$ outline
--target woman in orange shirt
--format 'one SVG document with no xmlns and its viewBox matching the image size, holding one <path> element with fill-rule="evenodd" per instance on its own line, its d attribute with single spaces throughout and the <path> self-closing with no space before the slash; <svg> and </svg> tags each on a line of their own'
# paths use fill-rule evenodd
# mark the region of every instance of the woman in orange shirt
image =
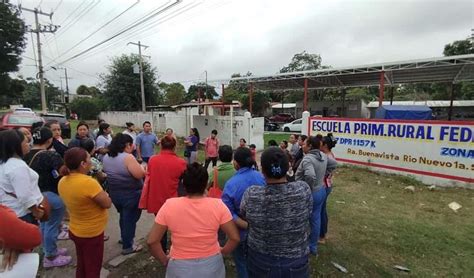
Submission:
<svg viewBox="0 0 474 278">
<path fill-rule="evenodd" d="M 59 193 L 65 204 L 70 216 L 69 236 L 75 244 L 77 257 L 76 277 L 81 278 L 83 277 L 92 278 L 100 277 L 100 272 L 102 265 L 104 246 L 104 231 L 107 223 L 108 215 L 107 209 L 111 207 L 111 200 L 108 195 L 94 178 L 87 175 L 91 167 L 91 155 L 81 148 L 74 147 L 66 151 L 64 158 L 65 167 L 61 169 L 62 178 L 59 183 L 58 188 Z"/>
<path fill-rule="evenodd" d="M 0 273 L 11 270 L 13 266 L 16 262 L 19 254 L 25 252 L 25 250 L 30 250 L 41 244 L 41 234 L 38 226 L 26 222 L 17 217 L 14 211 L 7 207 L 0 204 L 0 251 L 3 255 L 3 260 L 0 260 Z"/>
<path fill-rule="evenodd" d="M 225 277 L 225 268 L 222 255 L 228 255 L 239 244 L 239 233 L 232 219 L 232 215 L 224 203 L 219 199 L 206 197 L 205 193 L 208 179 L 208 172 L 198 163 L 189 164 L 183 176 L 183 182 L 187 193 L 187 197 L 172 198 L 167 200 L 158 213 L 147 241 L 152 255 L 167 267 L 166 277 Z M 172 244 L 169 256 L 164 253 L 161 247 L 160 240 L 168 229 L 171 233 Z M 229 239 L 224 247 L 220 247 L 217 238 L 219 227 L 224 231 Z"/>
</svg>

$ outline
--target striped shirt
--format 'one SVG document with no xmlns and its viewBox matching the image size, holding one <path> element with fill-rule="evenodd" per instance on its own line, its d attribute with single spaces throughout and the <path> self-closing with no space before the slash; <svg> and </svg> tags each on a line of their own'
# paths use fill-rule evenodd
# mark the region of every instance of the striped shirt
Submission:
<svg viewBox="0 0 474 278">
<path fill-rule="evenodd" d="M 309 253 L 308 237 L 310 232 L 310 219 L 312 210 L 313 202 L 311 190 L 307 183 L 303 181 L 297 181 L 288 183 L 265 185 L 267 186 L 251 186 L 244 194 L 241 204 L 241 215 L 249 222 L 248 242 L 248 246 L 255 251 L 260 253 L 278 257 L 293 258 L 301 258 Z"/>
</svg>

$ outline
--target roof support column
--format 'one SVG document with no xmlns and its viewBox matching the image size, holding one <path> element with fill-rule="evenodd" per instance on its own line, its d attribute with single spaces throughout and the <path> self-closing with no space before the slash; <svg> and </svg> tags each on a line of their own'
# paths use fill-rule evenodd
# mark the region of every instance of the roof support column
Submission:
<svg viewBox="0 0 474 278">
<path fill-rule="evenodd" d="M 390 105 L 392 105 L 394 96 L 394 87 L 392 86 L 389 87 L 390 101 Z"/>
<path fill-rule="evenodd" d="M 253 83 L 250 83 L 249 90 L 249 111 L 252 116 L 253 110 Z"/>
<path fill-rule="evenodd" d="M 455 90 L 454 83 L 450 83 L 449 85 L 448 83 L 448 89 L 450 93 L 450 104 L 448 112 L 448 120 L 450 121 L 452 120 L 453 108 L 453 103 L 455 96 Z"/>
<path fill-rule="evenodd" d="M 221 115 L 224 116 L 225 114 L 225 103 L 224 105 L 225 99 L 225 91 L 224 84 L 221 84 L 222 91 L 221 100 L 222 105 L 221 110 Z"/>
<path fill-rule="evenodd" d="M 380 108 L 383 104 L 384 96 L 384 91 L 385 73 L 383 69 L 380 73 L 379 93 L 379 106 Z"/>
<path fill-rule="evenodd" d="M 303 112 L 306 111 L 308 111 L 308 106 L 307 108 L 308 100 L 308 80 L 306 77 L 304 80 L 304 93 L 303 108 Z"/>
</svg>

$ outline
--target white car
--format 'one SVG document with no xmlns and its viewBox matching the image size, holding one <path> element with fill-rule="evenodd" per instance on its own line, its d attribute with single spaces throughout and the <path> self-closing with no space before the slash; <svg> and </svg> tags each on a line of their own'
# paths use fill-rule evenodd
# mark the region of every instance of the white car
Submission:
<svg viewBox="0 0 474 278">
<path fill-rule="evenodd" d="M 302 119 L 297 119 L 290 123 L 284 124 L 282 128 L 284 132 L 301 132 L 302 130 Z"/>
<path fill-rule="evenodd" d="M 36 113 L 30 108 L 22 107 L 19 107 L 15 108 L 13 112 L 16 113 L 21 113 L 30 114 L 34 115 Z"/>
</svg>

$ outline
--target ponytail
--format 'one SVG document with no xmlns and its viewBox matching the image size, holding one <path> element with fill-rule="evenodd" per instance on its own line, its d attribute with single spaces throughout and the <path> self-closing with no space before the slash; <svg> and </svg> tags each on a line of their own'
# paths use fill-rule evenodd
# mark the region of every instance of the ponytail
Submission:
<svg viewBox="0 0 474 278">
<path fill-rule="evenodd" d="M 68 169 L 66 165 L 64 165 L 60 167 L 59 172 L 60 176 L 66 176 L 70 174 L 70 170 Z"/>
</svg>

